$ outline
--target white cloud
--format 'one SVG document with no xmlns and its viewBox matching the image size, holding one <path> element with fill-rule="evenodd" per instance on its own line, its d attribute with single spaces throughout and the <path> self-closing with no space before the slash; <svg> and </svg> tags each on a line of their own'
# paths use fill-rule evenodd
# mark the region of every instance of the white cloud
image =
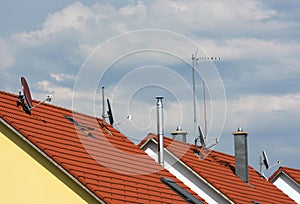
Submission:
<svg viewBox="0 0 300 204">
<path fill-rule="evenodd" d="M 74 95 L 72 87 L 69 83 L 74 80 L 76 74 L 73 70 L 78 70 L 86 57 L 98 46 L 116 36 L 123 33 L 141 29 L 153 28 L 173 31 L 183 35 L 197 42 L 208 55 L 220 56 L 223 62 L 239 73 L 233 73 L 220 67 L 225 79 L 228 83 L 226 89 L 230 98 L 228 102 L 227 122 L 225 128 L 225 132 L 230 134 L 237 126 L 243 126 L 250 132 L 269 129 L 270 126 L 287 126 L 297 134 L 297 124 L 300 111 L 297 103 L 300 99 L 299 91 L 295 88 L 292 92 L 289 87 L 281 87 L 280 96 L 275 87 L 271 87 L 268 82 L 297 85 L 300 72 L 300 61 L 298 55 L 300 48 L 298 36 L 299 21 L 294 19 L 288 19 L 282 10 L 269 9 L 263 1 L 255 0 L 240 1 L 236 0 L 221 1 L 217 0 L 185 1 L 155 0 L 150 2 L 144 1 L 119 7 L 115 7 L 108 3 L 96 3 L 91 6 L 86 5 L 84 1 L 74 3 L 58 11 L 48 14 L 39 29 L 26 31 L 14 34 L 12 40 L 0 39 L 0 66 L 12 76 L 26 73 L 35 79 L 31 82 L 38 88 L 33 93 L 36 99 L 42 100 L 49 93 L 55 96 L 52 103 L 72 109 L 72 98 L 76 102 L 75 107 L 77 111 L 101 116 L 101 100 L 95 98 L 94 87 L 88 91 L 90 82 L 99 82 L 98 74 L 107 68 L 105 63 L 110 63 L 129 49 L 153 48 L 157 45 L 161 48 L 167 48 L 181 56 L 189 63 L 191 54 L 195 52 L 194 48 L 183 43 L 176 38 L 170 39 L 170 35 L 161 36 L 150 34 L 141 36 L 137 35 L 109 44 L 92 59 L 91 65 L 94 69 L 90 72 L 81 73 L 86 76 L 91 75 L 86 81 L 80 81 L 83 85 Z M 124 65 L 121 69 L 106 76 L 110 81 L 120 83 L 116 77 L 122 79 L 130 71 L 129 66 L 150 64 L 154 62 L 171 68 L 178 64 L 179 59 L 156 53 L 145 53 L 122 59 L 118 65 Z M 142 128 L 148 127 L 147 131 L 155 132 L 155 95 L 152 100 L 134 100 L 134 113 L 132 121 Z M 191 92 L 186 92 L 183 96 L 186 100 L 181 100 L 183 118 L 182 127 L 189 132 L 189 137 L 193 138 L 193 126 Z M 113 105 L 116 121 L 124 119 L 128 113 L 125 108 L 129 101 L 123 97 L 132 89 L 127 82 L 123 87 L 120 97 L 114 98 Z M 165 101 L 166 118 L 168 125 L 167 130 L 174 130 L 180 122 L 180 111 L 175 101 Z M 210 123 L 211 108 L 221 109 L 225 103 L 216 99 L 213 103 L 214 107 L 208 107 L 208 118 Z M 251 79 L 256 86 L 239 85 L 236 81 L 238 74 L 240 80 Z M 130 128 L 128 136 L 143 138 L 147 133 L 138 134 L 135 128 Z M 8 77 L 2 81 L 2 87 L 15 86 L 12 79 Z M 173 83 L 170 76 L 168 83 L 178 90 L 182 89 L 182 83 Z M 212 123 L 223 124 L 222 117 L 216 114 L 213 119 Z M 274 95 L 262 95 L 264 86 L 268 86 Z M 153 81 L 149 75 L 140 75 L 140 81 Z M 107 87 L 107 96 L 111 97 L 115 83 Z M 201 103 L 199 105 L 199 123 L 203 124 Z M 190 80 L 190 72 L 183 72 L 185 79 Z M 270 136 L 266 134 L 264 146 L 270 140 Z M 244 95 L 245 89 L 250 90 L 251 95 Z M 211 129 L 211 137 L 215 136 L 215 130 Z M 213 85 L 208 87 L 213 91 Z"/>
<path fill-rule="evenodd" d="M 25 32 L 14 35 L 13 37 L 17 42 L 25 44 L 30 46 L 34 45 L 38 45 L 42 42 L 44 42 L 49 39 L 56 37 L 59 33 L 71 31 L 72 32 L 85 32 L 90 29 L 87 25 L 90 19 L 97 19 L 101 17 L 94 14 L 95 13 L 88 7 L 79 2 L 76 2 L 65 8 L 60 11 L 48 15 L 46 20 L 43 24 L 41 29 L 33 31 Z"/>
<path fill-rule="evenodd" d="M 9 43 L 7 43 L 2 39 L 0 37 L 0 69 L 5 68 L 7 68 L 13 64 L 15 60 L 13 55 L 12 50 Z"/>
<path fill-rule="evenodd" d="M 228 101 L 228 114 L 227 119 L 229 127 L 230 126 L 236 127 L 246 125 L 250 129 L 256 129 L 265 126 L 266 129 L 275 124 L 282 126 L 287 123 L 291 120 L 295 121 L 300 113 L 299 100 L 300 102 L 300 94 L 298 93 L 296 94 L 289 94 L 274 96 L 276 95 L 245 95 L 236 100 L 232 100 Z M 279 125 L 278 122 L 283 123 Z"/>
<path fill-rule="evenodd" d="M 71 80 L 75 79 L 75 76 L 73 75 L 61 73 L 50 73 L 50 77 L 54 78 L 57 82 L 61 82 L 67 80 Z"/>
</svg>

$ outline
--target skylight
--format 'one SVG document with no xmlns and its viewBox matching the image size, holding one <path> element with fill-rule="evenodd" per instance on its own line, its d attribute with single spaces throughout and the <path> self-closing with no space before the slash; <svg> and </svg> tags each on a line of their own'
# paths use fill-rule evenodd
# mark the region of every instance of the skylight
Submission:
<svg viewBox="0 0 300 204">
<path fill-rule="evenodd" d="M 186 201 L 190 204 L 203 204 L 202 202 L 197 199 L 176 183 L 176 182 L 171 179 L 163 177 L 161 177 L 160 180 L 172 190 L 176 193 Z"/>
<path fill-rule="evenodd" d="M 65 116 L 65 118 L 75 125 L 77 127 L 84 133 L 89 137 L 94 138 L 95 138 L 89 130 L 94 130 L 94 128 L 93 128 L 79 124 L 76 120 L 73 120 L 75 119 L 69 116 Z"/>
</svg>

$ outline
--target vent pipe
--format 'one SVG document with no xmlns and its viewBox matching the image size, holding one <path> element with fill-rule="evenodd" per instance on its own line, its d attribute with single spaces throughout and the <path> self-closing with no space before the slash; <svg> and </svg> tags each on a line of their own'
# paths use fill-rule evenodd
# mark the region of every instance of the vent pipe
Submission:
<svg viewBox="0 0 300 204">
<path fill-rule="evenodd" d="M 158 144 L 158 161 L 160 165 L 164 167 L 164 157 L 163 153 L 164 149 L 164 136 L 163 119 L 163 105 L 162 101 L 163 97 L 159 97 L 161 96 L 157 97 L 156 96 L 157 102 L 157 126 Z"/>
<path fill-rule="evenodd" d="M 234 136 L 235 156 L 235 171 L 236 175 L 240 178 L 245 182 L 248 183 L 248 158 L 247 141 L 247 137 L 248 133 L 244 131 L 243 130 L 240 126 L 238 129 L 238 130 L 232 133 Z"/>
</svg>

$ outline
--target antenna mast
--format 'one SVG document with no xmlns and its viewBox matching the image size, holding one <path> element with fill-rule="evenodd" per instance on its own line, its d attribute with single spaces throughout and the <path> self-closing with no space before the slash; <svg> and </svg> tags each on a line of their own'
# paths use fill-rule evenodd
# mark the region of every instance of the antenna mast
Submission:
<svg viewBox="0 0 300 204">
<path fill-rule="evenodd" d="M 103 121 L 107 122 L 106 121 L 106 120 L 108 117 L 107 113 L 105 109 L 105 98 L 104 87 L 102 87 L 102 117 Z"/>
<path fill-rule="evenodd" d="M 192 74 L 193 92 L 193 106 L 194 124 L 194 137 L 196 138 L 197 127 L 196 102 L 195 84 L 195 67 L 198 60 L 208 60 L 212 61 L 216 60 L 220 60 L 220 57 L 197 57 L 198 50 L 197 49 L 195 54 L 196 55 L 192 54 Z M 205 134 L 205 138 L 207 135 L 207 125 L 206 108 L 206 91 L 204 79 L 202 79 L 203 90 L 204 104 L 204 122 Z"/>
<path fill-rule="evenodd" d="M 196 55 L 192 54 L 192 75 L 193 91 L 193 108 L 194 124 L 194 135 L 195 139 L 197 137 L 196 134 L 197 124 L 196 107 L 196 103 L 195 86 L 195 65 L 199 58 L 197 58 L 197 55 L 198 49 L 195 54 Z"/>
<path fill-rule="evenodd" d="M 206 89 L 204 80 L 202 78 L 203 93 L 203 103 L 204 119 L 204 131 L 206 137 L 207 135 L 207 122 L 206 107 Z"/>
</svg>

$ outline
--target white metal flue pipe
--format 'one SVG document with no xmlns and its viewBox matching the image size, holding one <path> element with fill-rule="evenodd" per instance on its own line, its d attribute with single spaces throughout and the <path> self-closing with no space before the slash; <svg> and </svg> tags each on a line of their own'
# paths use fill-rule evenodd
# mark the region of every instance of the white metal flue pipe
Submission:
<svg viewBox="0 0 300 204">
<path fill-rule="evenodd" d="M 164 135 L 163 118 L 163 105 L 162 101 L 163 97 L 156 97 L 157 101 L 157 125 L 158 143 L 158 161 L 160 165 L 164 167 L 164 137 L 163 139 Z"/>
</svg>

